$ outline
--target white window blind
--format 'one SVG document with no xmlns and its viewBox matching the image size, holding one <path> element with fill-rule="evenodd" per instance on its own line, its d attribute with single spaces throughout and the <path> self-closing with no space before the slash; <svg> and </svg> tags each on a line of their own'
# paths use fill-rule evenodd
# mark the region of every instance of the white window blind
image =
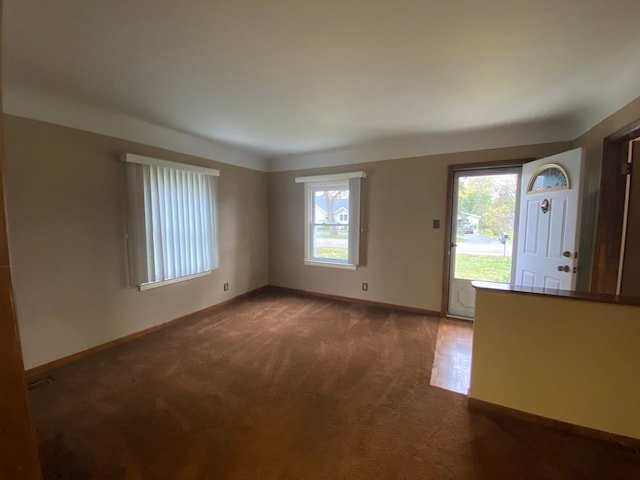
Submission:
<svg viewBox="0 0 640 480">
<path fill-rule="evenodd" d="M 218 266 L 216 211 L 216 178 L 220 173 L 216 170 L 174 163 L 126 153 L 123 159 L 126 163 L 128 220 L 128 240 L 130 267 L 132 283 L 142 290 L 208 274 Z"/>
</svg>

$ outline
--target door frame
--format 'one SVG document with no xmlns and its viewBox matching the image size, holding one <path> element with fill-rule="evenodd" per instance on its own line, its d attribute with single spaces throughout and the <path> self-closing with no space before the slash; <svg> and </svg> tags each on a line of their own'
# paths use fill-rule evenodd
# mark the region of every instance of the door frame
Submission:
<svg viewBox="0 0 640 480">
<path fill-rule="evenodd" d="M 448 307 L 450 274 L 449 270 L 451 250 L 451 231 L 452 229 L 451 220 L 453 205 L 454 177 L 456 172 L 468 170 L 476 170 L 509 167 L 521 167 L 523 164 L 536 159 L 535 158 L 524 158 L 503 160 L 458 164 L 453 164 L 448 166 L 446 198 L 446 205 L 444 245 L 443 266 L 442 294 L 441 303 L 441 317 L 447 317 Z"/>
<path fill-rule="evenodd" d="M 610 265 L 619 265 L 620 261 L 626 186 L 626 163 L 628 158 L 629 142 L 634 139 L 640 137 L 640 119 L 609 135 L 603 139 L 603 150 L 601 166 L 601 175 L 595 235 L 594 255 L 591 276 L 591 292 L 595 293 L 615 295 L 618 281 L 618 269 L 611 269 Z"/>
<path fill-rule="evenodd" d="M 32 421 L 27 393 L 23 359 L 17 318 L 14 306 L 8 238 L 7 231 L 3 182 L 4 141 L 2 136 L 3 120 L 0 116 L 0 392 L 0 423 L 3 427 L 0 432 L 0 466 L 7 477 L 34 480 L 42 479 L 35 429 Z M 0 33 L 2 29 L 3 0 L 0 0 Z M 0 111 L 2 108 L 2 80 L 0 75 Z M 0 58 L 2 55 L 2 45 L 0 40 Z"/>
</svg>

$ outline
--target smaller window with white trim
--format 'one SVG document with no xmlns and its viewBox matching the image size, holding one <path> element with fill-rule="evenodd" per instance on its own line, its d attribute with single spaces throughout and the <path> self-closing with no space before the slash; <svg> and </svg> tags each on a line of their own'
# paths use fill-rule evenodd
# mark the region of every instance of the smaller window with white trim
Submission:
<svg viewBox="0 0 640 480">
<path fill-rule="evenodd" d="M 355 269 L 359 263 L 361 181 L 365 176 L 365 172 L 353 172 L 344 174 L 312 176 L 295 178 L 297 183 L 305 183 L 305 264 Z"/>
</svg>

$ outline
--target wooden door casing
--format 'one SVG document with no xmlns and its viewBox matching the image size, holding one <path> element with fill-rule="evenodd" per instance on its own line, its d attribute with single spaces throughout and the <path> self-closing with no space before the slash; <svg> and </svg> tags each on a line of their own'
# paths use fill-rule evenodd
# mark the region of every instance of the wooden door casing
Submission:
<svg viewBox="0 0 640 480">
<path fill-rule="evenodd" d="M 629 204 L 627 214 L 626 237 L 623 264 L 622 265 L 622 277 L 620 294 L 626 296 L 640 297 L 640 169 L 640 142 L 633 142 L 632 159 L 632 170 L 630 180 Z"/>
<path fill-rule="evenodd" d="M 13 299 L 6 224 L 2 168 L 3 152 L 2 125 L 0 116 L 0 478 L 16 480 L 38 480 L 42 479 L 34 431 L 32 426 L 27 397 L 23 360 Z M 2 107 L 1 88 L 0 90 L 0 112 Z M 0 14 L 3 6 L 0 0 Z"/>
</svg>

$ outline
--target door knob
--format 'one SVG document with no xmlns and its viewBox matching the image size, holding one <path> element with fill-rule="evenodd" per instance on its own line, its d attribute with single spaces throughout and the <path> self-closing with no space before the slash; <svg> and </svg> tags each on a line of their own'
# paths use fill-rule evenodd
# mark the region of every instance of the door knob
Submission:
<svg viewBox="0 0 640 480">
<path fill-rule="evenodd" d="M 565 272 L 569 273 L 568 272 L 570 271 L 570 267 L 565 265 L 566 266 L 562 266 L 562 265 L 557 267 L 558 271 Z"/>
<path fill-rule="evenodd" d="M 564 251 L 562 254 L 563 256 L 568 258 L 571 257 L 571 252 L 569 251 Z"/>
</svg>

